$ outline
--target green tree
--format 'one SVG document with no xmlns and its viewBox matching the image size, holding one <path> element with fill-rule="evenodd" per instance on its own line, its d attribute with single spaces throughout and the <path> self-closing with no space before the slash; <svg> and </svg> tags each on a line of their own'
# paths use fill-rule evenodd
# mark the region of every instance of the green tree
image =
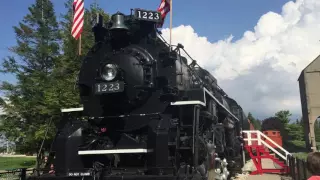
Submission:
<svg viewBox="0 0 320 180">
<path fill-rule="evenodd" d="M 248 113 L 248 118 L 256 130 L 261 130 L 261 121 L 259 121 L 259 120 L 254 118 L 251 112 Z"/>
<path fill-rule="evenodd" d="M 258 119 L 256 119 L 256 126 L 258 130 L 261 130 L 262 121 Z"/>
<path fill-rule="evenodd" d="M 303 115 L 300 119 L 300 121 L 299 121 L 301 126 L 303 127 L 304 126 L 304 122 Z"/>
<path fill-rule="evenodd" d="M 18 25 L 13 27 L 16 35 L 17 45 L 9 49 L 16 56 L 11 56 L 4 59 L 1 69 L 1 73 L 9 73 L 15 75 L 17 81 L 16 85 L 5 81 L 1 84 L 1 90 L 4 91 L 7 101 L 1 100 L 3 108 L 6 114 L 2 116 L 2 125 L 0 129 L 8 139 L 13 141 L 20 147 L 26 147 L 20 151 L 27 151 L 36 152 L 40 143 L 44 136 L 45 129 L 49 118 L 52 114 L 52 110 L 45 104 L 49 101 L 46 96 L 46 92 L 53 88 L 52 83 L 52 72 L 60 56 L 60 51 L 61 37 L 52 2 L 49 0 L 43 1 L 37 0 L 28 8 L 29 12 Z M 55 129 L 52 127 L 50 132 L 51 136 Z"/>
<path fill-rule="evenodd" d="M 292 115 L 289 110 L 282 110 L 276 113 L 275 114 L 276 117 L 280 119 L 281 122 L 285 125 L 289 123 L 291 115 Z"/>
<path fill-rule="evenodd" d="M 287 124 L 287 127 L 286 127 L 288 134 L 292 140 L 301 141 L 305 140 L 304 139 L 304 135 L 303 128 L 300 124 Z"/>
<path fill-rule="evenodd" d="M 287 134 L 288 135 L 290 139 L 298 141 L 303 141 L 304 135 L 302 117 L 299 122 L 298 118 L 295 123 L 293 123 L 289 124 L 291 115 L 292 115 L 289 110 L 282 110 L 276 113 L 275 114 L 275 115 L 281 122 L 284 125 L 285 129 L 285 134 Z"/>
<path fill-rule="evenodd" d="M 81 63 L 82 57 L 77 56 L 78 46 L 78 42 L 71 37 L 72 14 L 72 0 L 68 0 L 65 4 L 67 11 L 63 16 L 60 25 L 56 20 L 52 2 L 49 0 L 37 0 L 34 4 L 29 7 L 29 12 L 18 25 L 14 28 L 17 40 L 17 45 L 9 49 L 16 55 L 7 58 L 2 62 L 1 73 L 11 73 L 17 77 L 17 83 L 3 82 L 0 89 L 5 92 L 5 98 L 0 100 L 0 105 L 3 107 L 6 114 L 1 117 L 0 133 L 3 133 L 9 140 L 14 141 L 17 145 L 17 150 L 24 152 L 37 152 L 41 142 L 48 127 L 48 121 L 52 119 L 53 122 L 49 128 L 48 137 L 44 147 L 48 149 L 55 134 L 56 126 L 60 119 L 60 108 L 74 107 L 79 105 L 79 98 L 76 86 L 75 88 L 76 79 Z M 108 20 L 108 16 L 101 8 L 91 5 L 90 10 L 85 9 L 84 22 L 84 29 L 82 35 L 82 54 L 85 55 L 91 48 L 94 44 L 94 37 L 92 32 L 90 23 L 92 18 L 99 12 Z"/>
<path fill-rule="evenodd" d="M 315 123 L 314 127 L 315 135 L 316 142 L 320 142 L 320 124 L 319 120 L 316 120 Z"/>
<path fill-rule="evenodd" d="M 82 56 L 78 56 L 78 45 L 79 41 L 75 40 L 71 35 L 73 12 L 72 6 L 73 0 L 69 0 L 65 3 L 66 13 L 62 14 L 61 29 L 62 34 L 63 38 L 63 42 L 62 49 L 64 53 L 62 57 L 58 61 L 53 72 L 54 76 L 54 88 L 47 92 L 48 99 L 53 100 L 47 103 L 54 107 L 67 108 L 80 106 L 79 94 L 76 85 L 76 79 L 78 75 L 82 61 L 83 56 L 91 49 L 94 44 L 94 36 L 92 30 L 91 21 L 97 13 L 103 14 L 105 20 L 107 21 L 109 17 L 102 9 L 97 6 L 91 5 L 89 10 L 85 9 L 84 19 L 84 23 L 83 32 L 81 36 L 82 48 Z"/>
</svg>

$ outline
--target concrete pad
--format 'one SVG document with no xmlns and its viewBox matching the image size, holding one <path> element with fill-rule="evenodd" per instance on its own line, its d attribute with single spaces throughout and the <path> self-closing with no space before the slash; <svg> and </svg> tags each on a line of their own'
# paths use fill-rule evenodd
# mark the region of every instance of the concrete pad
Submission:
<svg viewBox="0 0 320 180">
<path fill-rule="evenodd" d="M 249 173 L 256 170 L 256 168 L 252 160 L 251 159 L 247 161 L 245 165 L 242 169 L 244 173 L 242 174 L 236 175 L 238 176 L 231 179 L 238 180 L 281 180 L 281 176 L 277 174 L 272 174 L 254 175 L 250 175 Z M 262 159 L 262 167 L 265 168 L 272 169 L 276 169 L 280 168 L 279 166 L 270 159 Z"/>
<path fill-rule="evenodd" d="M 262 168 L 269 169 L 278 169 L 282 168 L 277 164 L 275 163 L 270 159 L 262 159 Z M 250 159 L 245 165 L 242 169 L 245 173 L 246 172 L 255 171 L 256 169 L 256 168 L 252 160 Z"/>
<path fill-rule="evenodd" d="M 264 174 L 262 175 L 249 175 L 246 180 L 281 180 L 281 176 L 280 175 L 272 174 Z"/>
<path fill-rule="evenodd" d="M 257 175 L 241 174 L 236 177 L 231 179 L 236 180 L 281 180 L 281 176 L 276 174 L 269 174 Z"/>
</svg>

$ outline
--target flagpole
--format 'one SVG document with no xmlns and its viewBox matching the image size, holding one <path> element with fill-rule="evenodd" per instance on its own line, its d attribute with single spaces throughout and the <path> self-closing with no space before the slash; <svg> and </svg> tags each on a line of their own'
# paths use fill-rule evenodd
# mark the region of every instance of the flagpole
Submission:
<svg viewBox="0 0 320 180">
<path fill-rule="evenodd" d="M 81 43 L 83 27 L 84 20 L 82 19 L 79 21 L 78 22 L 75 17 L 76 13 L 78 16 L 77 18 L 81 18 L 79 17 L 84 16 L 84 4 L 83 0 L 73 0 L 73 17 L 71 31 L 72 36 L 77 40 L 78 38 L 78 54 L 80 57 L 82 48 L 81 47 L 82 43 Z M 79 12 L 78 15 L 77 12 L 78 12 Z M 78 8 L 75 7 L 77 6 Z M 79 38 L 76 37 L 78 36 Z M 79 13 L 81 12 L 81 14 Z M 75 34 L 76 33 L 78 34 Z"/>
<path fill-rule="evenodd" d="M 79 40 L 79 55 L 81 55 L 81 35 L 80 33 Z"/>
<path fill-rule="evenodd" d="M 171 49 L 172 35 L 172 0 L 170 0 L 170 49 Z"/>
</svg>

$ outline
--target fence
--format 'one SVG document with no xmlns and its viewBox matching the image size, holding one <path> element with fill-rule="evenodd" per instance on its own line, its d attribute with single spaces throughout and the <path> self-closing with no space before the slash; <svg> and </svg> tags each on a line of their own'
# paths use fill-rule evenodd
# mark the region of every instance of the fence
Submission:
<svg viewBox="0 0 320 180">
<path fill-rule="evenodd" d="M 21 155 L 17 155 L 13 153 L 11 154 L 7 154 L 1 153 L 0 156 L 0 180 L 25 180 L 27 176 L 33 173 L 33 170 L 36 166 L 36 157 L 34 156 Z"/>
<path fill-rule="evenodd" d="M 307 180 L 311 175 L 309 171 L 307 170 L 307 166 L 306 161 L 298 158 L 296 158 L 293 156 L 289 155 L 287 158 L 287 161 L 290 169 L 289 171 L 289 175 L 292 179 L 293 180 Z"/>
<path fill-rule="evenodd" d="M 0 180 L 26 180 L 27 174 L 27 170 L 26 168 L 22 168 L 20 169 L 16 169 L 8 170 L 0 172 Z"/>
<path fill-rule="evenodd" d="M 0 171 L 0 180 L 26 180 L 31 177 L 36 176 L 38 176 L 42 174 L 46 175 L 52 169 L 44 168 L 37 169 L 35 168 L 21 168 L 19 169 L 14 169 L 10 170 Z"/>
</svg>

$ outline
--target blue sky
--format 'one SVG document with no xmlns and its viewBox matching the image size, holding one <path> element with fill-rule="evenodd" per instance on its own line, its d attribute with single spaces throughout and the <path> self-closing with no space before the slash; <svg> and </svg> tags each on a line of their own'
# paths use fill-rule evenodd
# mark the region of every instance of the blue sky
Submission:
<svg viewBox="0 0 320 180">
<path fill-rule="evenodd" d="M 231 33 L 237 39 L 241 37 L 246 30 L 252 30 L 261 16 L 269 11 L 280 12 L 282 5 L 289 1 L 287 0 L 249 0 L 243 1 L 225 0 L 221 1 L 213 0 L 191 1 L 192 0 L 184 1 L 173 1 L 173 27 L 178 26 L 182 24 L 187 25 L 191 25 L 199 35 L 207 37 L 210 42 L 213 42 L 228 37 Z M 18 23 L 28 11 L 28 6 L 32 4 L 35 0 L 13 0 L 9 1 L 3 1 L 0 7 L 0 22 L 2 27 L 0 30 L 1 39 L 0 48 L 0 59 L 8 55 L 6 48 L 15 44 L 15 37 L 12 26 L 17 25 Z M 155 9 L 158 7 L 160 0 L 103 0 L 97 0 L 100 6 L 108 13 L 114 13 L 118 11 L 129 13 L 130 8 L 137 8 Z M 65 10 L 63 0 L 53 0 L 57 14 L 63 13 Z M 85 6 L 87 7 L 95 0 L 85 0 Z M 169 19 L 167 19 L 165 23 L 166 28 L 169 24 Z M 0 75 L 0 80 L 4 80 L 4 77 Z"/>
<path fill-rule="evenodd" d="M 214 0 L 190 1 L 180 1 L 173 1 L 173 27 L 181 25 L 191 25 L 199 36 L 205 36 L 211 42 L 226 38 L 231 34 L 233 35 L 235 40 L 241 37 L 246 30 L 252 30 L 260 17 L 269 11 L 280 12 L 282 5 L 289 1 L 287 0 L 252 0 L 242 1 L 226 0 L 220 1 Z M 15 44 L 15 35 L 12 27 L 18 24 L 26 13 L 28 13 L 28 6 L 35 2 L 35 0 L 18 0 L 12 0 L 10 1 L 3 1 L 0 7 L 0 24 L 2 24 L 2 28 L 0 30 L 1 39 L 0 48 L 0 62 L 5 57 L 9 55 L 7 48 Z M 161 0 L 133 0 L 97 0 L 98 4 L 108 13 L 114 13 L 118 11 L 125 13 L 129 13 L 131 8 L 143 8 L 152 10 L 157 8 Z M 55 10 L 58 16 L 65 11 L 64 0 L 54 0 Z M 13 81 L 12 77 L 6 75 L 0 74 L 0 81 L 6 80 Z M 85 6 L 87 7 L 95 0 L 85 0 Z M 165 22 L 164 28 L 169 26 L 169 18 L 167 18 Z"/>
</svg>

